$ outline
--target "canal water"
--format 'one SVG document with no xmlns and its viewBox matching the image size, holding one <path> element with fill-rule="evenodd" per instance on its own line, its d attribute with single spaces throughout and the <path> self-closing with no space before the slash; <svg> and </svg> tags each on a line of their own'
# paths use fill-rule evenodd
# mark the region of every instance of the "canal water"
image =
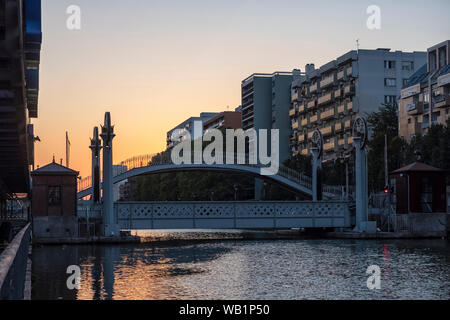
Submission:
<svg viewBox="0 0 450 320">
<path fill-rule="evenodd" d="M 32 299 L 39 299 L 446 299 L 450 299 L 450 243 L 446 240 L 313 240 L 219 240 L 197 243 L 181 241 L 169 243 L 159 242 L 149 242 L 140 244 L 110 245 L 34 246 L 32 256 Z M 368 290 L 366 270 L 371 265 L 380 266 L 380 289 Z M 80 267 L 80 288 L 71 290 L 67 286 L 67 268 L 72 264 Z"/>
</svg>

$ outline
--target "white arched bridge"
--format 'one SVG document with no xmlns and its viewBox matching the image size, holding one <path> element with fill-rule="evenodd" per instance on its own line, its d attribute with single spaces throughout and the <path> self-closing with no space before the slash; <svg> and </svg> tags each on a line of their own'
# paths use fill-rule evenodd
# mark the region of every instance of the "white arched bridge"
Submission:
<svg viewBox="0 0 450 320">
<path fill-rule="evenodd" d="M 172 162 L 169 154 L 153 154 L 137 156 L 121 162 L 113 167 L 113 184 L 138 176 L 150 174 L 154 174 L 183 171 L 213 171 L 234 172 L 252 175 L 272 182 L 295 193 L 308 197 L 312 197 L 312 178 L 287 167 L 280 165 L 279 169 L 277 174 L 268 176 L 260 173 L 263 166 L 259 165 L 245 164 L 208 164 L 204 163 L 194 164 L 175 164 Z M 92 194 L 92 178 L 89 176 L 79 181 L 78 186 L 78 199 L 82 199 Z M 323 194 L 327 199 L 340 198 L 342 193 L 340 187 L 324 186 L 323 190 Z"/>
</svg>

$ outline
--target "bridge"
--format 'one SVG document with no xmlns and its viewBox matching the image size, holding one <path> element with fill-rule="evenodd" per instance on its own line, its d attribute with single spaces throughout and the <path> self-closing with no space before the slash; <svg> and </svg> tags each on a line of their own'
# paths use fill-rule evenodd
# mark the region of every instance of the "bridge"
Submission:
<svg viewBox="0 0 450 320">
<path fill-rule="evenodd" d="M 314 228 L 351 227 L 351 221 L 349 203 L 341 201 L 323 201 L 319 202 L 301 201 L 210 201 L 206 202 L 180 201 L 173 202 L 115 202 L 114 207 L 114 221 L 122 229 L 250 229 Z M 88 202 L 80 202 L 78 209 L 78 217 L 88 219 L 96 218 L 100 220 L 102 213 L 101 206 L 92 208 Z"/>
<path fill-rule="evenodd" d="M 137 156 L 121 162 L 113 167 L 113 184 L 141 175 L 185 171 L 211 171 L 234 172 L 247 174 L 267 180 L 276 184 L 294 193 L 299 194 L 308 198 L 312 197 L 312 178 L 280 164 L 277 175 L 265 176 L 260 174 L 262 165 L 240 164 L 208 164 L 204 163 L 196 164 L 174 164 L 171 159 L 169 154 L 153 154 Z M 77 197 L 81 199 L 91 195 L 93 191 L 92 186 L 92 177 L 90 176 L 79 181 Z M 342 193 L 340 188 L 332 186 L 323 186 L 323 193 L 324 197 L 330 199 L 339 199 Z"/>
<path fill-rule="evenodd" d="M 112 141 L 115 136 L 109 113 L 107 111 L 100 135 L 104 143 L 101 147 L 98 128 L 94 127 L 94 135 L 91 140 L 92 160 L 92 178 L 86 178 L 78 183 L 78 200 L 92 194 L 91 201 L 78 201 L 78 218 L 88 220 L 92 218 L 101 219 L 103 236 L 118 236 L 121 229 L 222 229 L 313 228 L 347 228 L 355 226 L 354 230 L 360 232 L 374 230 L 374 224 L 367 220 L 367 158 L 365 148 L 367 133 L 365 120 L 359 117 L 355 122 L 354 137 L 356 172 L 356 215 L 352 222 L 350 215 L 350 203 L 345 201 L 317 200 L 320 193 L 317 173 L 322 161 L 323 140 L 319 129 L 315 133 L 315 145 L 312 149 L 313 157 L 313 178 L 281 165 L 275 175 L 262 175 L 262 166 L 255 164 L 248 164 L 244 161 L 227 164 L 188 163 L 180 164 L 173 163 L 169 152 L 153 155 L 138 156 L 122 162 L 118 166 L 113 166 L 112 157 Z M 146 174 L 185 171 L 187 170 L 208 170 L 245 173 L 272 181 L 289 190 L 311 197 L 314 201 L 286 201 L 198 202 L 113 202 L 113 184 L 127 179 Z M 323 196 L 330 198 L 342 193 L 340 189 L 322 186 Z M 100 150 L 103 154 L 103 172 L 100 174 Z"/>
</svg>

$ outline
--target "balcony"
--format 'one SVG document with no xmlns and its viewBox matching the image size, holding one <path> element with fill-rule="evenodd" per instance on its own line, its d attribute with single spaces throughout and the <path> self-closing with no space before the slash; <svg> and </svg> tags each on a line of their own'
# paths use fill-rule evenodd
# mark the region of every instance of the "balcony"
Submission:
<svg viewBox="0 0 450 320">
<path fill-rule="evenodd" d="M 299 106 L 298 111 L 299 113 L 303 113 L 305 110 L 305 105 L 303 104 Z"/>
<path fill-rule="evenodd" d="M 338 114 L 343 114 L 345 111 L 345 106 L 346 105 L 342 104 L 338 106 L 337 110 Z"/>
<path fill-rule="evenodd" d="M 291 98 L 291 102 L 298 101 L 299 97 L 299 93 L 298 90 L 293 92 L 292 93 Z"/>
<path fill-rule="evenodd" d="M 334 109 L 330 109 L 326 111 L 325 111 L 320 114 L 320 118 L 323 120 L 327 119 L 334 116 L 335 115 L 335 111 Z"/>
<path fill-rule="evenodd" d="M 439 96 L 441 97 L 435 98 L 434 103 L 434 107 L 437 108 L 449 107 L 450 105 L 450 96 L 448 95 L 444 96 L 444 95 Z"/>
<path fill-rule="evenodd" d="M 330 135 L 332 132 L 332 127 L 330 126 L 323 128 L 321 130 L 322 135 L 325 136 Z"/>
<path fill-rule="evenodd" d="M 349 77 L 353 76 L 353 71 L 352 67 L 348 67 L 350 68 L 347 68 L 346 73 L 347 76 Z"/>
<path fill-rule="evenodd" d="M 416 102 L 418 103 L 413 103 L 409 104 L 406 106 L 406 110 L 409 116 L 410 115 L 415 115 L 423 113 L 423 103 L 421 102 Z"/>
<path fill-rule="evenodd" d="M 346 120 L 348 121 L 345 121 L 344 125 L 345 129 L 350 129 L 351 127 L 351 120 Z"/>
<path fill-rule="evenodd" d="M 289 112 L 289 116 L 291 117 L 295 115 L 296 113 L 296 112 L 295 108 L 291 108 Z"/>
<path fill-rule="evenodd" d="M 339 123 L 335 123 L 334 128 L 335 132 L 338 132 L 342 130 L 343 129 L 342 124 L 343 123 L 337 122 Z"/>
<path fill-rule="evenodd" d="M 306 135 L 303 134 L 299 135 L 298 140 L 300 142 L 304 142 L 305 140 L 305 136 Z"/>
<path fill-rule="evenodd" d="M 341 147 L 345 145 L 345 138 L 341 138 L 343 139 L 338 139 L 338 146 Z"/>
<path fill-rule="evenodd" d="M 347 102 L 347 111 L 350 112 L 353 110 L 353 102 Z"/>
<path fill-rule="evenodd" d="M 295 121 L 292 125 L 292 129 L 294 130 L 298 129 L 299 123 L 298 125 L 298 121 Z"/>
<path fill-rule="evenodd" d="M 317 91 L 318 89 L 318 83 L 316 83 L 314 84 L 309 87 L 309 92 L 312 93 Z"/>
<path fill-rule="evenodd" d="M 310 124 L 314 123 L 318 121 L 318 115 L 315 115 L 310 117 L 310 122 L 309 120 Z"/>
<path fill-rule="evenodd" d="M 320 82 L 320 88 L 326 88 L 326 87 L 331 85 L 335 83 L 335 75 L 333 74 L 325 78 L 321 81 Z"/>
<path fill-rule="evenodd" d="M 318 105 L 320 105 L 330 102 L 332 99 L 332 94 L 331 92 L 329 93 L 324 95 L 318 98 Z"/>
<path fill-rule="evenodd" d="M 341 89 L 340 88 L 334 91 L 334 98 L 336 99 L 341 97 L 342 95 Z"/>
<path fill-rule="evenodd" d="M 345 76 L 344 70 L 341 71 L 337 73 L 337 80 L 344 80 L 344 76 Z"/>
<path fill-rule="evenodd" d="M 312 100 L 307 103 L 307 107 L 308 109 L 312 108 L 316 106 L 316 100 Z"/>
<path fill-rule="evenodd" d="M 353 95 L 355 92 L 355 86 L 350 84 L 344 87 L 344 96 Z"/>
<path fill-rule="evenodd" d="M 330 151 L 335 148 L 335 139 L 331 139 L 330 142 L 324 144 L 323 149 L 326 151 Z"/>
<path fill-rule="evenodd" d="M 307 126 L 308 122 L 307 118 L 305 118 L 301 120 L 301 125 L 302 127 Z"/>
</svg>

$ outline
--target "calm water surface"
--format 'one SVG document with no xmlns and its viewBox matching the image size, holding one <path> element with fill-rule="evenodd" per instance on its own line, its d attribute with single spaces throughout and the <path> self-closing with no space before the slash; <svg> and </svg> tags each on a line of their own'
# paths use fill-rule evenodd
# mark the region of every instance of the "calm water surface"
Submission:
<svg viewBox="0 0 450 320">
<path fill-rule="evenodd" d="M 404 240 L 388 241 L 342 240 L 235 241 L 223 240 L 204 243 L 160 244 L 148 243 L 128 245 L 74 246 L 42 246 L 33 248 L 33 278 L 32 299 L 38 299 L 450 299 L 450 243 L 445 240 Z M 369 290 L 366 285 L 367 277 L 366 270 L 369 265 L 378 265 L 381 269 L 381 290 Z M 81 269 L 81 289 L 69 290 L 66 285 L 67 276 L 66 270 L 69 265 L 79 265 Z"/>
</svg>

